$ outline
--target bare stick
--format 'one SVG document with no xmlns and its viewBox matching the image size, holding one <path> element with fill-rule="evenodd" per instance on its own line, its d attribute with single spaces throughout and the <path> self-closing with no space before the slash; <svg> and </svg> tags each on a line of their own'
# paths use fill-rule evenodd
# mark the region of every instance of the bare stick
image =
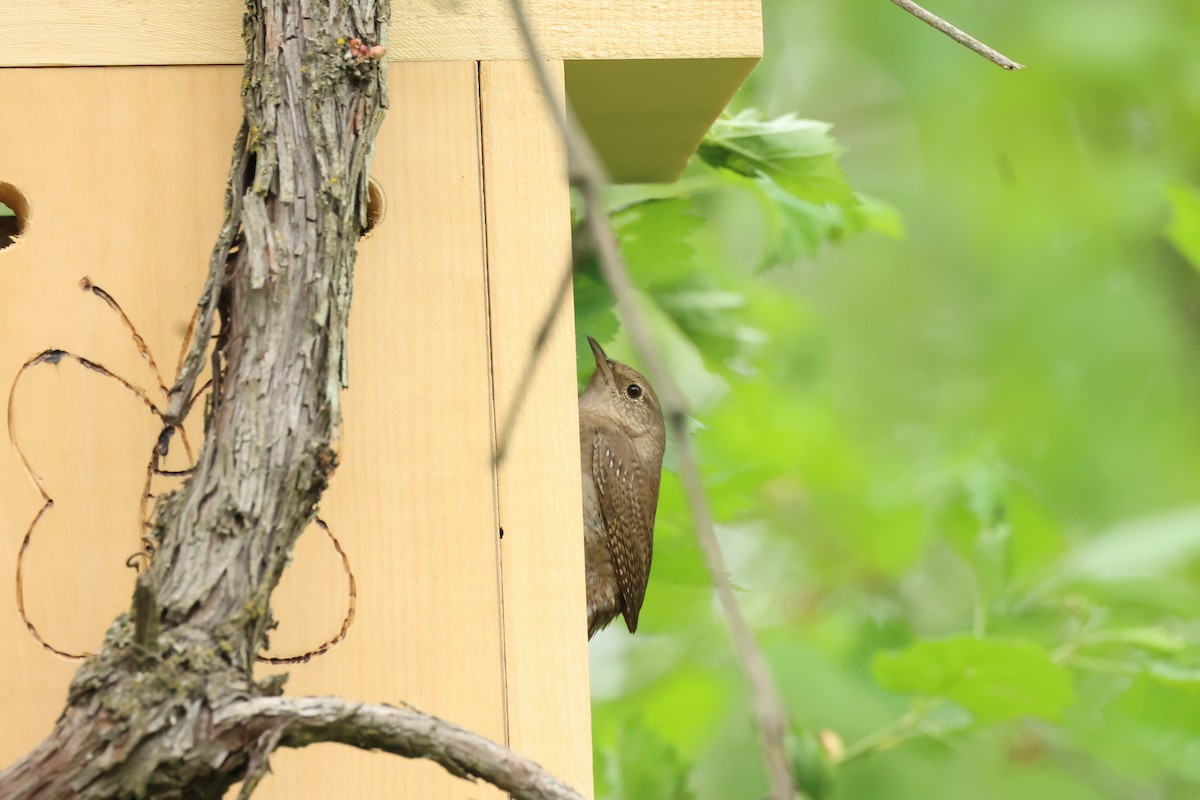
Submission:
<svg viewBox="0 0 1200 800">
<path fill-rule="evenodd" d="M 1023 65 L 1012 60 L 966 33 L 943 19 L 933 14 L 910 0 L 891 0 L 894 4 L 978 54 L 1007 70 L 1012 71 L 1023 69 Z"/>
<path fill-rule="evenodd" d="M 435 761 L 454 776 L 469 780 L 483 779 L 518 800 L 583 800 L 582 796 L 535 763 L 482 736 L 415 709 L 354 702 L 335 697 L 260 697 L 230 704 L 216 714 L 214 728 L 253 742 L 251 761 L 258 761 L 259 772 L 248 779 L 255 780 L 266 769 L 266 756 L 275 746 L 300 747 L 319 742 L 336 742 L 364 749 L 375 749 L 409 758 L 423 758 Z"/>
<path fill-rule="evenodd" d="M 761 740 L 773 800 L 793 800 L 796 796 L 785 740 L 787 729 L 787 712 L 764 657 L 736 600 L 716 534 L 686 427 L 686 408 L 683 396 L 668 372 L 652 340 L 647 322 L 636 303 L 635 290 L 622 258 L 618 241 L 603 204 L 603 191 L 607 181 L 603 166 L 567 104 L 557 97 L 527 18 L 521 0 L 509 0 L 546 103 L 564 139 L 570 165 L 572 184 L 579 190 L 584 206 L 584 221 L 596 245 L 600 267 L 612 289 L 621 317 L 662 403 L 674 439 L 690 511 L 720 605 L 731 632 L 734 649 L 754 697 L 755 717 Z"/>
</svg>

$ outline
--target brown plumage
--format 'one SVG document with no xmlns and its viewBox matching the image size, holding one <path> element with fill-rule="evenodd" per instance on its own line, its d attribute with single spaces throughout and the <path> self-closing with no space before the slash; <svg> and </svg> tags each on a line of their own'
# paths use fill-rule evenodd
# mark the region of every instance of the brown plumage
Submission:
<svg viewBox="0 0 1200 800">
<path fill-rule="evenodd" d="M 652 558 L 652 540 L 665 442 L 665 425 L 659 401 L 645 378 L 627 365 L 609 359 L 594 339 L 587 337 L 597 366 L 579 402 L 588 624 L 589 639 L 621 613 L 630 632 L 635 633 L 647 586 Z"/>
</svg>

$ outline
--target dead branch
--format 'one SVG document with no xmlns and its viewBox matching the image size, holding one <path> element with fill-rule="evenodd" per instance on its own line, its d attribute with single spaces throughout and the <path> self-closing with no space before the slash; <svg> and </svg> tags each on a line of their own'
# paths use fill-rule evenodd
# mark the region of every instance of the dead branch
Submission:
<svg viewBox="0 0 1200 800">
<path fill-rule="evenodd" d="M 1023 65 L 1012 60 L 939 17 L 918 5 L 910 0 L 890 0 L 896 5 L 927 24 L 980 55 L 1007 70 L 1012 71 L 1024 68 Z"/>
<path fill-rule="evenodd" d="M 216 729 L 242 730 L 256 742 L 272 742 L 285 747 L 301 747 L 320 742 L 334 742 L 365 749 L 379 750 L 408 758 L 424 758 L 436 762 L 453 775 L 469 780 L 482 779 L 508 793 L 517 800 L 583 800 L 581 795 L 546 772 L 540 766 L 477 734 L 414 709 L 356 703 L 333 697 L 261 697 L 232 704 L 221 710 L 214 722 Z"/>
</svg>

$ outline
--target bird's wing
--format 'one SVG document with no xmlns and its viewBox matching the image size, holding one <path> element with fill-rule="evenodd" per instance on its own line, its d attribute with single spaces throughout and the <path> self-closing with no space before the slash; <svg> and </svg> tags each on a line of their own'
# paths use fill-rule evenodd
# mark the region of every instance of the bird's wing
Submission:
<svg viewBox="0 0 1200 800">
<path fill-rule="evenodd" d="M 635 632 L 649 577 L 652 555 L 652 533 L 657 502 L 658 486 L 653 477 L 639 462 L 632 440 L 622 433 L 610 429 L 597 431 L 593 438 L 592 473 L 607 534 L 607 543 L 615 569 L 624 607 L 623 611 L 627 627 L 631 633 Z"/>
</svg>

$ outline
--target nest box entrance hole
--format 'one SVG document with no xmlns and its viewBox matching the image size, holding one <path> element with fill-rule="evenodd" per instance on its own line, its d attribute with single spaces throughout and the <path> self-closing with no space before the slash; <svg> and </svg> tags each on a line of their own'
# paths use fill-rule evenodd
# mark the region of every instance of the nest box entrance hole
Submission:
<svg viewBox="0 0 1200 800">
<path fill-rule="evenodd" d="M 23 194 L 12 184 L 0 181 L 0 251 L 15 243 L 18 238 L 25 232 L 28 226 L 29 212 L 29 204 Z"/>
</svg>

